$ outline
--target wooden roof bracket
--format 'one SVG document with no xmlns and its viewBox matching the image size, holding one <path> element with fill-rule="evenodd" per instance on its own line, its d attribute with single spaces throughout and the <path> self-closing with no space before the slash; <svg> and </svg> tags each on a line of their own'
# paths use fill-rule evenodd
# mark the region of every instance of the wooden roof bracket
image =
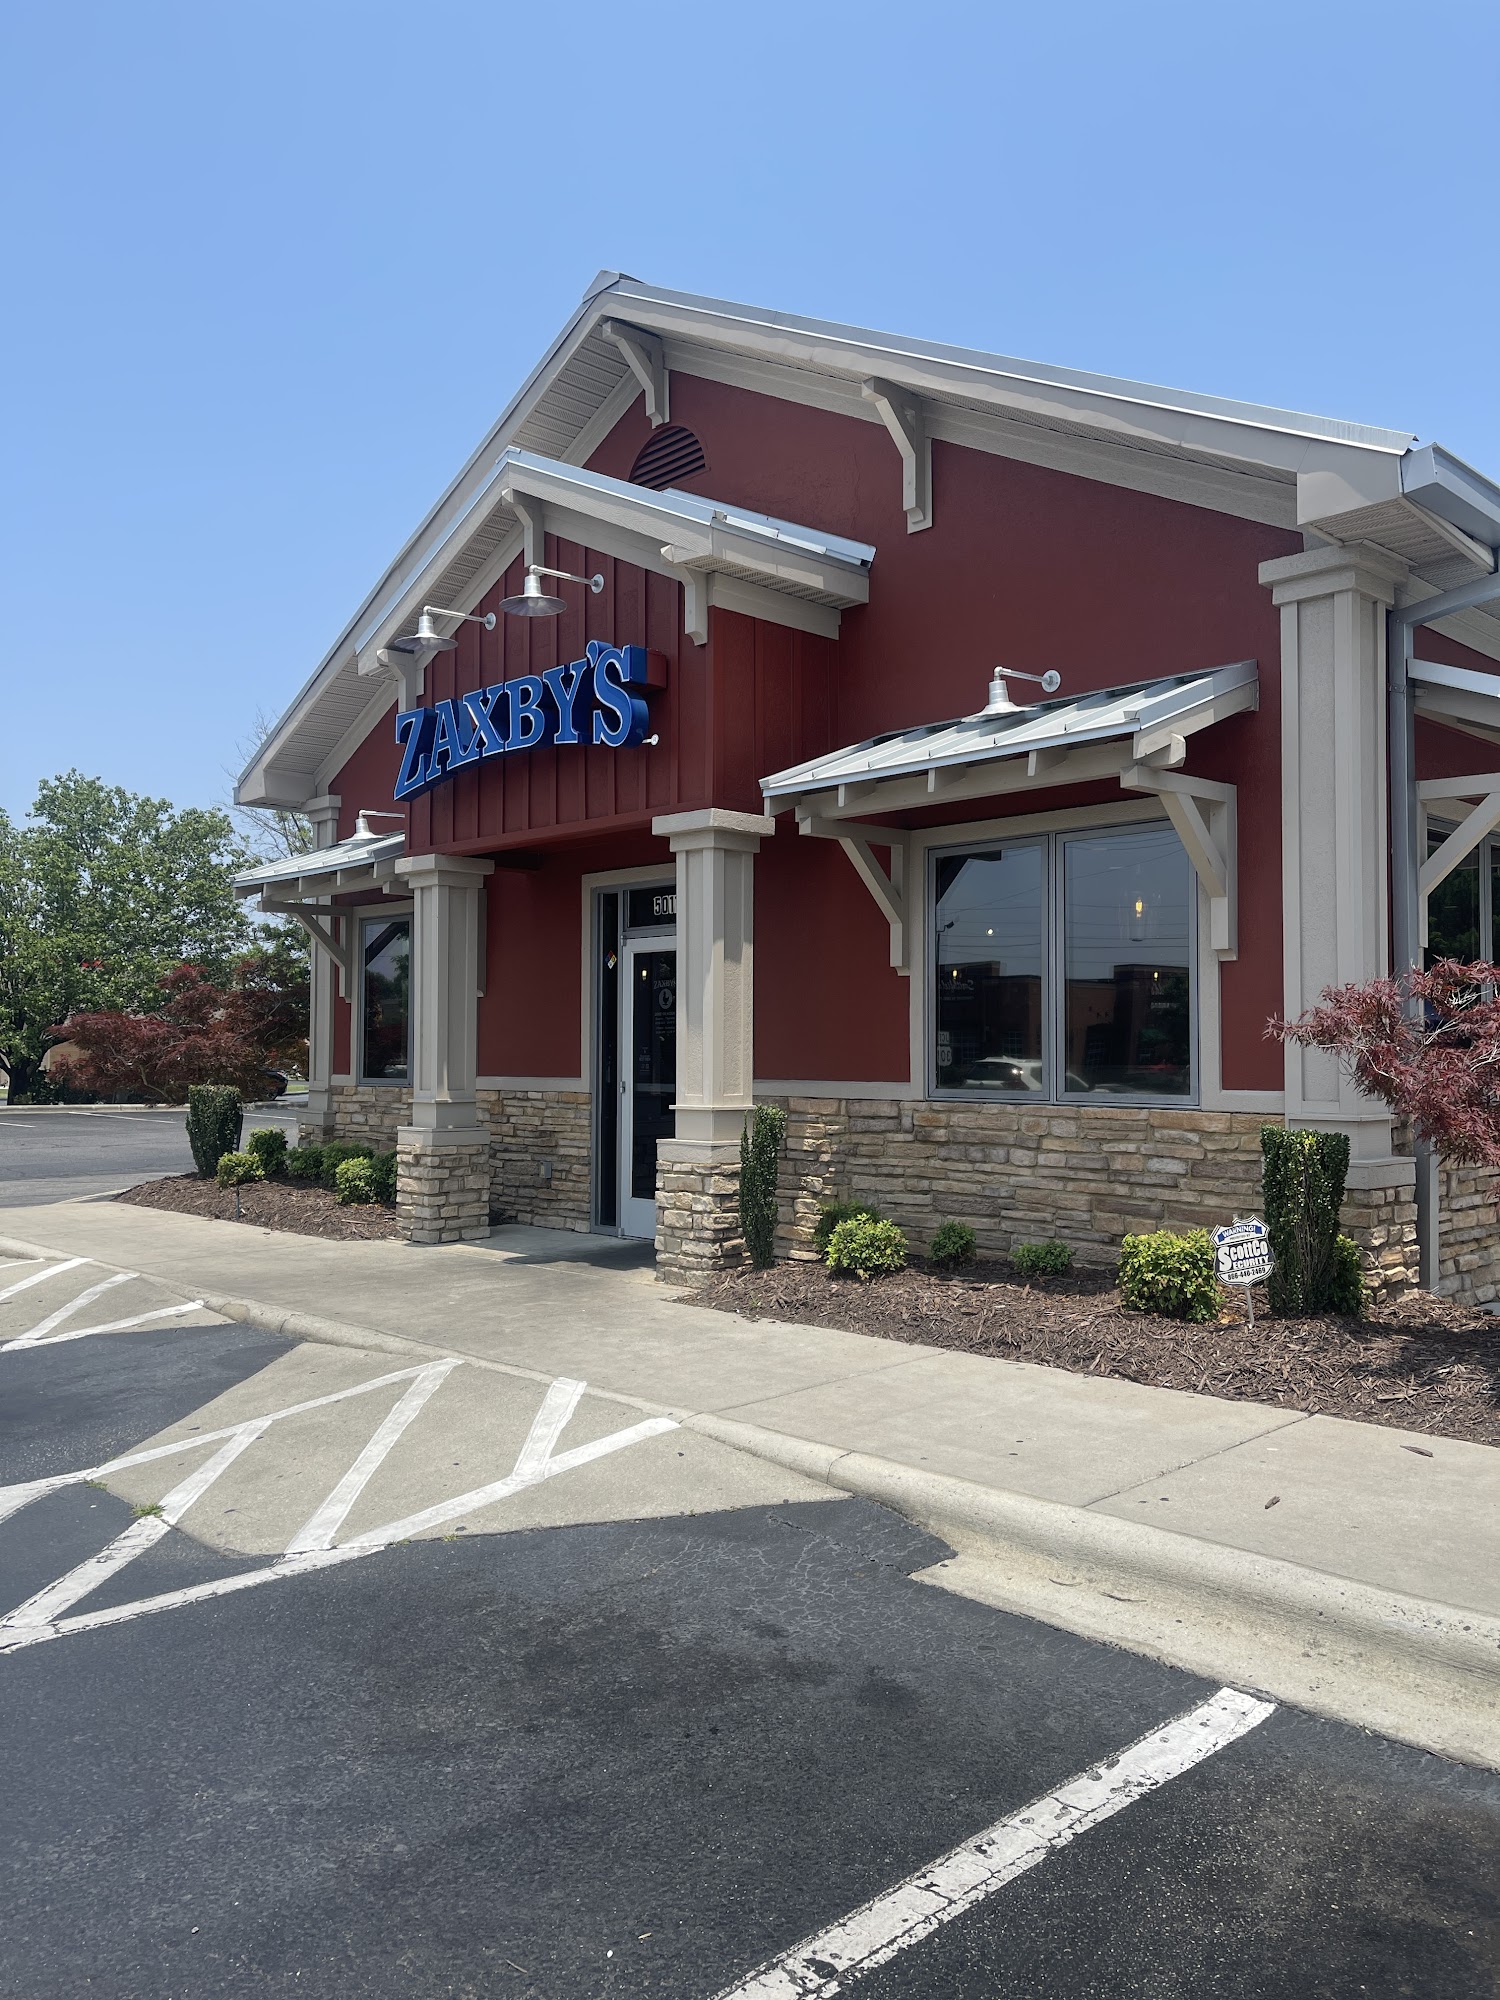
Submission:
<svg viewBox="0 0 1500 2000">
<path fill-rule="evenodd" d="M 644 392 L 646 412 L 653 429 L 669 421 L 669 371 L 666 364 L 663 343 L 660 337 L 645 330 L 607 318 L 600 325 L 600 333 L 618 349 Z"/>
<path fill-rule="evenodd" d="M 1237 795 L 1236 786 L 1138 763 L 1128 766 L 1119 777 L 1122 789 L 1157 794 L 1209 900 L 1211 946 L 1220 961 L 1237 958 Z"/>
<path fill-rule="evenodd" d="M 351 922 L 330 909 L 261 897 L 258 907 L 264 913 L 289 916 L 298 922 L 313 942 L 333 961 L 338 973 L 339 998 L 350 999 L 354 982 L 354 931 Z"/>
<path fill-rule="evenodd" d="M 907 390 L 881 378 L 869 378 L 861 384 L 862 396 L 874 405 L 898 449 L 902 465 L 902 505 L 906 512 L 909 534 L 933 526 L 931 475 L 931 441 L 920 400 Z"/>
<path fill-rule="evenodd" d="M 909 837 L 903 830 L 859 822 L 798 815 L 798 827 L 802 835 L 837 840 L 890 927 L 890 964 L 901 975 L 910 975 L 909 870 Z M 882 868 L 872 849 L 885 846 L 891 855 L 889 869 Z"/>
<path fill-rule="evenodd" d="M 1500 823 L 1500 772 L 1418 781 L 1417 792 L 1425 823 L 1425 809 L 1438 800 L 1476 801 L 1437 850 L 1421 864 L 1418 875 L 1418 902 L 1419 946 L 1428 946 L 1428 899 L 1432 893 Z M 1420 853 L 1426 846 L 1424 823 Z"/>
</svg>

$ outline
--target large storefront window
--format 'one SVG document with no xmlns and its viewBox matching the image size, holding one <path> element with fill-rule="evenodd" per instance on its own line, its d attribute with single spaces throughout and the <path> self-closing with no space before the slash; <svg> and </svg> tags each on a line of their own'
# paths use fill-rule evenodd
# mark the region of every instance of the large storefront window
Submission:
<svg viewBox="0 0 1500 2000">
<path fill-rule="evenodd" d="M 1040 1098 L 1183 1099 L 1193 1094 L 1193 878 L 1185 853 L 1170 828 L 1059 836 L 938 855 L 933 878 L 933 1072 L 937 1091 Z"/>
<path fill-rule="evenodd" d="M 410 1072 L 409 1035 L 410 919 L 362 920 L 362 971 L 361 1078 L 365 1081 L 408 1081 Z"/>
</svg>

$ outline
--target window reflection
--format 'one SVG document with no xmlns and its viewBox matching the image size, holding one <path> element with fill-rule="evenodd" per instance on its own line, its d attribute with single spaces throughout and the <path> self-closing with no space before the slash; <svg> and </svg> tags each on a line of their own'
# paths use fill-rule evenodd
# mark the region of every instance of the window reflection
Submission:
<svg viewBox="0 0 1500 2000">
<path fill-rule="evenodd" d="M 362 981 L 363 1016 L 362 1075 L 365 1080 L 408 1080 L 409 1074 L 410 920 L 373 920 L 363 922 Z"/>
<path fill-rule="evenodd" d="M 1065 974 L 1064 1031 L 1067 1090 L 1142 1095 L 1187 1095 L 1191 1089 L 1189 863 L 1174 833 L 1165 829 L 1068 841 L 1064 845 L 1063 921 Z"/>
<path fill-rule="evenodd" d="M 1037 1094 L 1044 1088 L 1042 1009 L 1044 943 L 1043 848 L 1032 844 L 976 856 L 947 856 L 938 861 L 936 911 L 936 1071 L 939 1088 Z"/>
<path fill-rule="evenodd" d="M 1467 964 L 1486 956 L 1482 948 L 1480 853 L 1476 848 L 1428 894 L 1428 943 L 1423 960 L 1429 967 L 1439 959 L 1451 958 Z M 1452 829 L 1446 826 L 1430 827 L 1427 841 L 1429 857 L 1440 848 Z"/>
</svg>

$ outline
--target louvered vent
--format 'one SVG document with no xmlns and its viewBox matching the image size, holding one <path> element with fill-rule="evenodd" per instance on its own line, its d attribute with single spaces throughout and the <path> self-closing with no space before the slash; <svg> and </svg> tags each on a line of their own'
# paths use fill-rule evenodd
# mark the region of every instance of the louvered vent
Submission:
<svg viewBox="0 0 1500 2000">
<path fill-rule="evenodd" d="M 695 434 L 684 426 L 667 425 L 656 430 L 637 456 L 630 474 L 630 482 L 658 491 L 674 486 L 706 469 L 706 459 L 701 445 Z"/>
</svg>

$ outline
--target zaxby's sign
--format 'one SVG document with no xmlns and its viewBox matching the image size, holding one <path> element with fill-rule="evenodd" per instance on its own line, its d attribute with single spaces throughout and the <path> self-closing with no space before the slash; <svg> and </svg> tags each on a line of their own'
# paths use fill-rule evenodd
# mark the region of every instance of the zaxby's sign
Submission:
<svg viewBox="0 0 1500 2000">
<path fill-rule="evenodd" d="M 550 745 L 596 744 L 616 748 L 644 742 L 649 724 L 647 704 L 639 692 L 652 682 L 647 651 L 639 646 L 618 647 L 590 640 L 583 659 L 533 675 L 523 675 L 426 708 L 398 712 L 395 736 L 404 753 L 393 796 L 399 801 L 414 797 L 488 758 Z"/>
</svg>

